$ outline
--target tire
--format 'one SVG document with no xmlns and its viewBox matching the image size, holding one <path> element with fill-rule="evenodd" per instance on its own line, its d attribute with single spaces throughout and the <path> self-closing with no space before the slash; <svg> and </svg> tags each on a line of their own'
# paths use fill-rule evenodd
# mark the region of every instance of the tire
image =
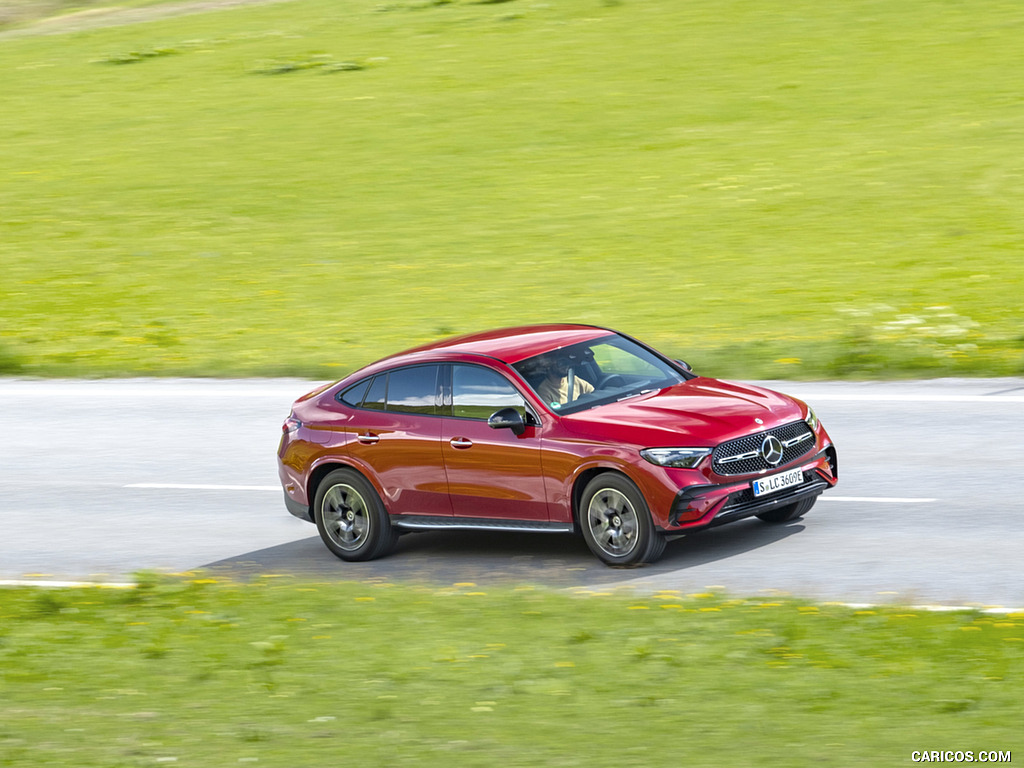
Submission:
<svg viewBox="0 0 1024 768">
<path fill-rule="evenodd" d="M 583 492 L 578 513 L 579 522 L 585 541 L 595 556 L 609 566 L 630 567 L 654 562 L 662 555 L 666 544 L 664 536 L 655 529 L 648 506 L 640 491 L 628 478 L 613 472 L 606 472 L 592 479 L 586 486 Z"/>
<path fill-rule="evenodd" d="M 816 496 L 785 506 L 773 509 L 757 515 L 759 519 L 765 522 L 776 524 L 788 522 L 796 519 L 809 512 L 816 502 L 817 496 Z"/>
<path fill-rule="evenodd" d="M 334 555 L 345 561 L 363 561 L 375 559 L 388 553 L 394 546 L 397 536 L 384 505 L 372 485 L 359 473 L 350 469 L 336 469 L 326 475 L 317 488 L 314 505 L 315 522 L 323 542 Z"/>
</svg>

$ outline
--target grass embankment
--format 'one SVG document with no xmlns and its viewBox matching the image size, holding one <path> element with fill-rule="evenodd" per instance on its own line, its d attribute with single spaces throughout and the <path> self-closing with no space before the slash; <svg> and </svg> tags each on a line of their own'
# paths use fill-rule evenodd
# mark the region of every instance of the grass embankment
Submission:
<svg viewBox="0 0 1024 768">
<path fill-rule="evenodd" d="M 0 41 L 2 167 L 0 171 L 0 372 L 34 375 L 199 374 L 328 376 L 429 338 L 503 324 L 568 319 L 620 327 L 690 360 L 703 372 L 751 377 L 1018 374 L 1024 369 L 1024 121 L 1019 90 L 1024 74 L 1024 6 L 1001 3 L 766 2 L 585 0 L 489 3 L 358 0 L 300 0 L 107 29 Z"/>
<path fill-rule="evenodd" d="M 904 765 L 914 749 L 1009 750 L 1020 744 L 1019 693 L 1024 674 L 1024 615 L 940 614 L 893 608 L 865 610 L 770 599 L 726 599 L 715 595 L 577 596 L 523 588 L 482 591 L 469 584 L 434 590 L 377 583 L 323 584 L 264 578 L 247 584 L 192 580 L 146 580 L 134 591 L 0 589 L 0 764 L 7 766 L 131 766 L 170 762 L 183 767 L 249 763 L 286 768 L 326 765 L 549 766 Z"/>
</svg>

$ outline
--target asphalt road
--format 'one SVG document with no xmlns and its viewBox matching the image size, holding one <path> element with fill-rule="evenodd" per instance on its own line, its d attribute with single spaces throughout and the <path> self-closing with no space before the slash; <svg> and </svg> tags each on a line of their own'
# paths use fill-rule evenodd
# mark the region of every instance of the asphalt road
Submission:
<svg viewBox="0 0 1024 768">
<path fill-rule="evenodd" d="M 138 570 L 178 572 L 200 568 L 243 578 L 258 574 L 295 574 L 319 579 L 541 584 L 556 587 L 670 589 L 691 592 L 715 588 L 738 594 L 784 593 L 826 600 L 1024 607 L 1024 379 L 873 383 L 766 383 L 810 401 L 828 428 L 839 448 L 841 481 L 804 519 L 782 527 L 751 520 L 670 542 L 662 561 L 643 569 L 613 570 L 598 563 L 575 536 L 480 533 L 427 533 L 404 536 L 393 556 L 370 563 L 346 564 L 327 553 L 312 526 L 288 516 L 276 481 L 275 453 L 281 422 L 292 400 L 315 384 L 296 380 L 244 381 L 199 380 L 39 381 L 0 379 L 0 580 L 125 580 Z"/>
</svg>

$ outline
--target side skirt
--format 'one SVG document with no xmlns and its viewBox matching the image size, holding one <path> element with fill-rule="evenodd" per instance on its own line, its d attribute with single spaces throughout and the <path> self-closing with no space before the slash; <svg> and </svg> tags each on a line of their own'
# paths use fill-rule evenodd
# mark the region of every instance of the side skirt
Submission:
<svg viewBox="0 0 1024 768">
<path fill-rule="evenodd" d="M 500 519 L 412 515 L 392 516 L 391 521 L 394 526 L 404 530 L 482 530 L 520 532 L 570 533 L 574 530 L 572 523 L 537 521 L 523 521 Z"/>
</svg>

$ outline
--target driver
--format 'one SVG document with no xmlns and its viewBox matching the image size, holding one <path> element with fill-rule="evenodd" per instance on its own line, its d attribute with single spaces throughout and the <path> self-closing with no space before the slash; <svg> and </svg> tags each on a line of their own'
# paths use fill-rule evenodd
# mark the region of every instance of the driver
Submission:
<svg viewBox="0 0 1024 768">
<path fill-rule="evenodd" d="M 538 394 L 545 403 L 552 405 L 561 405 L 576 399 L 582 395 L 594 391 L 594 386 L 589 382 L 575 374 L 573 363 L 573 357 L 565 351 L 556 351 L 545 356 L 540 362 L 546 373 L 545 378 L 537 385 L 536 390 Z"/>
</svg>

